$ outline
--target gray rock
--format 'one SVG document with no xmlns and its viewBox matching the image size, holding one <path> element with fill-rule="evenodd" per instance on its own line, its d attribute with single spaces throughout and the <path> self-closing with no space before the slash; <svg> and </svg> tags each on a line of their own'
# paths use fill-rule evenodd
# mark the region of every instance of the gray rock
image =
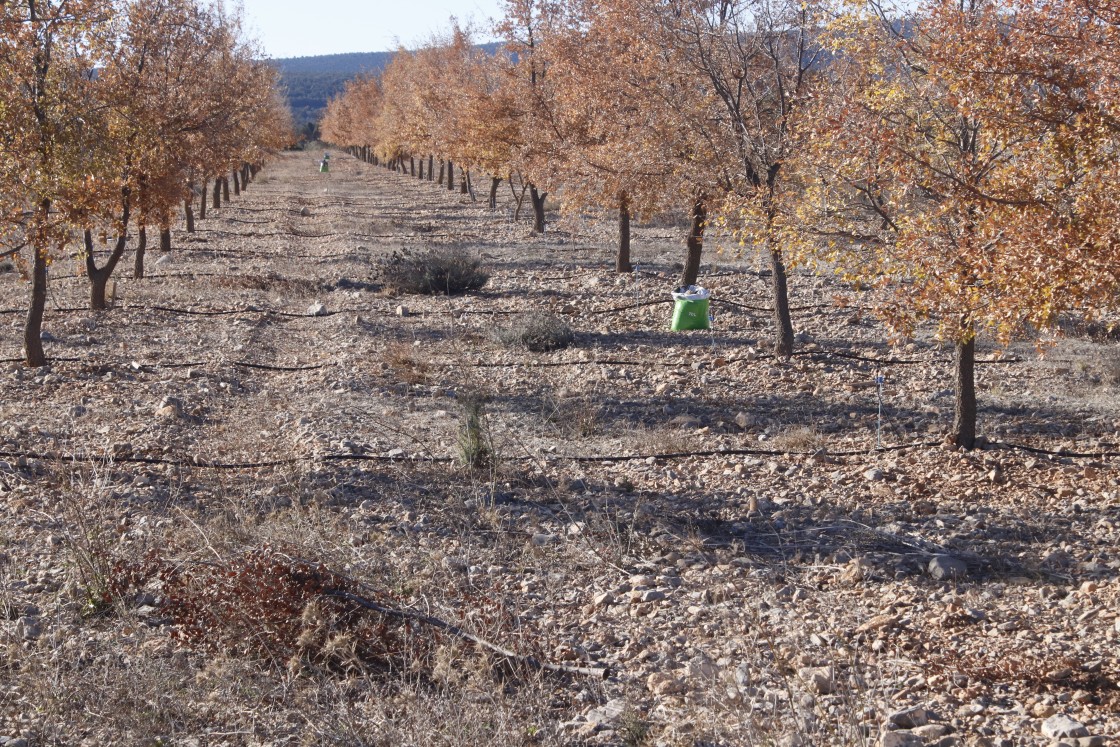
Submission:
<svg viewBox="0 0 1120 747">
<path fill-rule="evenodd" d="M 1064 714 L 1057 714 L 1048 718 L 1042 723 L 1041 730 L 1044 736 L 1054 739 L 1090 737 L 1088 729 L 1081 723 Z"/>
<path fill-rule="evenodd" d="M 313 214 L 310 208 L 305 206 L 305 207 L 301 208 L 300 213 L 300 217 L 309 217 Z"/>
<path fill-rule="evenodd" d="M 585 717 L 588 723 L 611 724 L 617 721 L 626 710 L 626 701 L 620 698 L 608 701 L 606 704 L 590 710 Z"/>
<path fill-rule="evenodd" d="M 935 718 L 933 713 L 924 707 L 914 707 L 895 712 L 889 715 L 888 719 L 890 723 L 901 729 L 912 729 L 927 725 Z"/>
<path fill-rule="evenodd" d="M 880 481 L 884 479 L 885 475 L 883 471 L 877 468 L 871 468 L 864 472 L 863 475 L 866 480 L 872 482 Z"/>
<path fill-rule="evenodd" d="M 595 596 L 592 602 L 594 607 L 606 607 L 614 604 L 616 600 L 615 595 L 608 591 Z"/>
<path fill-rule="evenodd" d="M 38 618 L 30 616 L 23 616 L 17 623 L 16 630 L 18 637 L 24 640 L 32 641 L 38 639 L 41 634 L 40 622 Z"/>
<path fill-rule="evenodd" d="M 936 723 L 929 723 L 924 725 L 918 726 L 912 729 L 913 733 L 920 736 L 925 739 L 930 741 L 938 739 L 947 735 L 952 731 L 952 727 L 946 724 Z"/>
<path fill-rule="evenodd" d="M 666 598 L 666 594 L 662 591 L 658 590 L 650 590 L 643 593 L 641 601 L 646 603 L 664 600 Z"/>
<path fill-rule="evenodd" d="M 53 342 L 57 340 L 49 331 L 43 330 L 40 334 L 40 339 L 44 342 Z"/>
<path fill-rule="evenodd" d="M 952 556 L 946 555 L 937 555 L 932 558 L 929 563 L 927 569 L 930 575 L 936 580 L 957 579 L 966 577 L 968 573 L 968 567 L 964 562 Z"/>
<path fill-rule="evenodd" d="M 892 731 L 881 734 L 877 747 L 925 747 L 925 740 L 919 736 L 907 731 Z"/>
<path fill-rule="evenodd" d="M 544 533 L 533 534 L 531 539 L 531 543 L 533 546 L 540 547 L 550 544 L 557 539 L 557 535 Z"/>
<path fill-rule="evenodd" d="M 328 313 L 326 306 L 322 302 L 317 302 L 310 305 L 307 310 L 307 315 L 317 317 L 326 316 Z"/>
<path fill-rule="evenodd" d="M 810 691 L 819 695 L 825 695 L 833 693 L 836 685 L 831 668 L 823 667 L 821 668 L 802 668 L 798 673 Z"/>
<path fill-rule="evenodd" d="M 962 743 L 960 738 L 956 736 L 945 736 L 935 741 L 927 741 L 927 747 L 959 747 Z"/>
</svg>

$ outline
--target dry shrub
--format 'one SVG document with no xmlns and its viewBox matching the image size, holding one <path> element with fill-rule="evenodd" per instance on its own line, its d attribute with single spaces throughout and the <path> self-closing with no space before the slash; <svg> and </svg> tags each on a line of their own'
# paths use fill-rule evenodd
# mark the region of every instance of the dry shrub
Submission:
<svg viewBox="0 0 1120 747">
<path fill-rule="evenodd" d="M 385 286 L 401 293 L 435 295 L 453 295 L 482 288 L 489 279 L 489 274 L 482 269 L 480 259 L 461 247 L 450 246 L 433 248 L 423 252 L 414 252 L 407 249 L 395 252 L 387 258 L 382 268 Z"/>
<path fill-rule="evenodd" d="M 294 558 L 269 546 L 251 549 L 219 562 L 178 563 L 152 554 L 137 564 L 110 560 L 106 564 L 113 571 L 105 593 L 121 599 L 157 581 L 162 585 L 161 612 L 172 620 L 172 637 L 190 648 L 214 654 L 259 660 L 298 669 L 308 664 L 343 671 L 354 669 L 392 670 L 407 667 L 420 653 L 411 634 L 409 623 L 369 609 L 347 597 L 369 598 L 369 593 L 350 580 L 313 561 Z"/>
<path fill-rule="evenodd" d="M 230 655 L 238 655 L 289 663 L 290 667 L 306 663 L 346 669 L 369 666 L 380 669 L 400 668 L 409 657 L 408 630 L 403 623 L 366 609 L 337 594 L 359 594 L 354 583 L 316 563 L 292 558 L 267 547 L 250 550 L 221 564 L 202 564 L 164 569 L 165 608 L 175 622 L 174 637 L 195 648 Z"/>
<path fill-rule="evenodd" d="M 15 272 L 15 266 L 13 262 L 9 260 L 0 261 L 0 274 L 6 274 Z"/>
<path fill-rule="evenodd" d="M 521 315 L 514 324 L 506 328 L 498 329 L 494 334 L 497 341 L 508 346 L 519 346 L 533 352 L 545 352 L 567 348 L 575 341 L 574 333 L 566 321 L 560 317 L 550 313 L 536 311 Z"/>
</svg>

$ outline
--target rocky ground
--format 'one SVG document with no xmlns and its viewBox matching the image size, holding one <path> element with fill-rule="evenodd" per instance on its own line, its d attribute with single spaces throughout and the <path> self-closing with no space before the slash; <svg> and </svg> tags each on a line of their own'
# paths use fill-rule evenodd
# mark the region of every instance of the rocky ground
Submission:
<svg viewBox="0 0 1120 747">
<path fill-rule="evenodd" d="M 0 745 L 606 744 L 629 745 L 1099 745 L 1120 734 L 1120 626 L 1118 345 L 1100 325 L 1075 325 L 1045 346 L 982 347 L 979 377 L 985 449 L 959 453 L 941 445 L 951 412 L 950 352 L 926 334 L 890 345 L 865 293 L 805 270 L 791 278 L 799 354 L 786 363 L 767 355 L 766 279 L 755 256 L 711 248 L 701 281 L 713 290 L 714 331 L 670 333 L 668 296 L 683 252 L 677 227 L 651 223 L 635 232 L 636 275 L 614 275 L 608 223 L 570 219 L 533 238 L 505 189 L 500 208 L 338 155 L 325 178 L 308 152 L 276 158 L 244 194 L 177 238 L 174 252 L 150 255 L 147 280 L 118 271 L 115 308 L 98 314 L 83 309 L 87 287 L 70 260 L 54 263 L 45 331 L 51 367 L 30 371 L 17 363 L 26 285 L 15 272 L 0 273 L 0 353 L 4 362 L 0 414 Z M 478 255 L 492 276 L 482 291 L 452 298 L 398 295 L 383 287 L 382 270 L 392 253 L 448 244 Z M 529 312 L 558 314 L 576 333 L 571 348 L 534 354 L 495 339 Z M 463 466 L 463 423 L 472 402 L 487 460 Z M 437 618 L 512 653 L 573 671 L 548 671 L 473 643 L 418 617 Z M 341 590 L 401 614 L 367 613 L 337 595 Z"/>
</svg>

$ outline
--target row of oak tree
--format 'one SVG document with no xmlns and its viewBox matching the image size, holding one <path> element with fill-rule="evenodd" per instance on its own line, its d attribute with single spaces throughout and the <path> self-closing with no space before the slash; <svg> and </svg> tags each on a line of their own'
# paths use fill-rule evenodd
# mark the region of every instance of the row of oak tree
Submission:
<svg viewBox="0 0 1120 747">
<path fill-rule="evenodd" d="M 956 407 L 951 439 L 965 449 L 977 442 L 974 361 L 978 333 L 1003 341 L 1054 326 L 1060 313 L 1099 314 L 1115 308 L 1120 218 L 1120 6 L 1097 0 L 926 0 L 890 6 L 883 0 L 509 0 L 495 32 L 507 41 L 501 54 L 485 54 L 460 25 L 416 51 L 400 50 L 380 76 L 355 80 L 330 104 L 321 125 L 324 137 L 366 159 L 433 180 L 435 168 L 453 189 L 455 169 L 491 176 L 491 205 L 498 185 L 513 176 L 531 193 L 535 231 L 544 231 L 544 196 L 556 192 L 566 210 L 609 209 L 620 216 L 618 271 L 629 271 L 629 219 L 686 208 L 691 216 L 682 284 L 698 279 L 705 227 L 717 225 L 770 258 L 775 353 L 789 357 L 794 348 L 786 268 L 810 261 L 886 290 L 882 313 L 895 332 L 905 336 L 922 320 L 935 320 L 940 337 L 955 347 Z"/>
<path fill-rule="evenodd" d="M 265 154 L 291 141 L 291 121 L 287 106 L 278 94 L 276 74 L 242 33 L 238 17 L 201 0 L 11 0 L 0 2 L 0 258 L 15 258 L 31 281 L 30 303 L 24 330 L 24 353 L 29 367 L 46 364 L 41 334 L 50 264 L 78 242 L 76 254 L 89 281 L 91 309 L 105 309 L 107 284 L 133 235 L 136 240 L 135 276 L 142 277 L 148 226 L 158 229 L 163 250 L 171 249 L 171 226 L 182 208 L 193 231 L 192 199 L 201 193 L 204 211 L 209 181 L 214 180 L 214 202 L 228 196 L 231 175 L 236 193 L 249 181 Z"/>
</svg>

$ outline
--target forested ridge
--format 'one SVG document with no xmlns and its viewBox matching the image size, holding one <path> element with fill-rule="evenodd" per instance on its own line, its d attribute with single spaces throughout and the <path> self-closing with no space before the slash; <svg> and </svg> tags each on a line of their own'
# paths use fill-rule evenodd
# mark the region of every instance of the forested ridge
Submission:
<svg viewBox="0 0 1120 747">
<path fill-rule="evenodd" d="M 317 123 L 330 98 L 341 92 L 346 82 L 362 74 L 377 75 L 390 62 L 395 52 L 391 51 L 363 52 L 273 59 L 269 61 L 279 72 L 281 85 L 287 96 L 296 126 L 302 130 L 310 123 Z M 500 45 L 488 44 L 479 46 L 489 53 L 495 52 Z"/>
</svg>

